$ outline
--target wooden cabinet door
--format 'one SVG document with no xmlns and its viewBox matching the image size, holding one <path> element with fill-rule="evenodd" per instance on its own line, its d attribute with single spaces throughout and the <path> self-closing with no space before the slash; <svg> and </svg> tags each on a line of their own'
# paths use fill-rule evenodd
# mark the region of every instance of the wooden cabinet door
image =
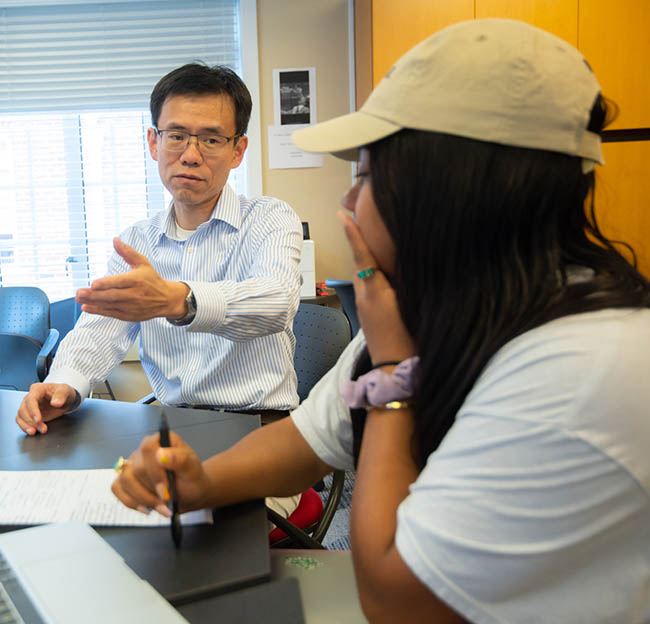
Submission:
<svg viewBox="0 0 650 624">
<path fill-rule="evenodd" d="M 593 68 L 603 88 L 604 95 L 614 100 L 620 108 L 619 118 L 608 129 L 650 128 L 650 80 L 646 77 L 650 64 L 650 0 L 474 0 L 372 0 L 373 84 L 377 84 L 393 63 L 411 47 L 434 32 L 452 23 L 473 18 L 500 17 L 522 20 L 554 33 L 581 50 Z M 604 148 L 607 164 L 604 168 L 597 167 L 597 214 L 604 233 L 611 238 L 628 242 L 636 251 L 639 267 L 646 276 L 650 277 L 650 141 L 607 143 Z"/>
<path fill-rule="evenodd" d="M 611 239 L 621 240 L 630 244 L 636 252 L 639 270 L 650 279 L 650 141 L 606 143 L 603 147 L 606 163 L 604 167 L 596 167 L 596 214 L 603 233 Z"/>
<path fill-rule="evenodd" d="M 456 22 L 472 19 L 474 15 L 474 0 L 398 0 L 373 0 L 372 6 L 373 54 L 373 83 L 375 87 L 396 60 L 416 44 L 438 30 Z"/>
<path fill-rule="evenodd" d="M 650 128 L 650 80 L 648 76 L 650 65 L 650 0 L 580 0 L 578 32 L 578 46 L 592 67 L 602 86 L 603 94 L 616 102 L 620 110 L 619 117 L 608 129 Z"/>
<path fill-rule="evenodd" d="M 555 34 L 575 47 L 578 45 L 578 0 L 476 0 L 476 18 L 500 17 L 521 20 Z"/>
</svg>

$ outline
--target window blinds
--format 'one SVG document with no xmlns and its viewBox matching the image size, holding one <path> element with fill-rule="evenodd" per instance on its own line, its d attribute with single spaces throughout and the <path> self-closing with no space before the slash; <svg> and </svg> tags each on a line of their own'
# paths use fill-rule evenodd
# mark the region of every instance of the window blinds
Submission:
<svg viewBox="0 0 650 624">
<path fill-rule="evenodd" d="M 9 7 L 0 8 L 0 112 L 90 110 L 147 109 L 150 92 L 157 81 L 170 70 L 187 62 L 201 60 L 210 64 L 225 64 L 238 71 L 240 64 L 237 2 L 233 0 L 133 1 L 126 2 L 105 2 L 74 4 L 49 3 L 43 6 Z"/>
<path fill-rule="evenodd" d="M 45 290 L 52 301 L 70 296 L 104 273 L 113 238 L 127 226 L 166 207 L 169 198 L 160 181 L 156 165 L 149 154 L 145 135 L 150 123 L 148 100 L 152 87 L 166 72 L 187 62 L 201 60 L 211 64 L 227 64 L 240 74 L 240 40 L 237 2 L 211 0 L 155 1 L 63 3 L 59 1 L 44 3 L 39 6 L 10 7 L 8 2 L 0 2 L 0 161 L 0 285 L 36 285 Z M 239 168 L 235 175 L 244 179 L 245 172 Z M 239 188 L 237 177 L 230 182 Z"/>
</svg>

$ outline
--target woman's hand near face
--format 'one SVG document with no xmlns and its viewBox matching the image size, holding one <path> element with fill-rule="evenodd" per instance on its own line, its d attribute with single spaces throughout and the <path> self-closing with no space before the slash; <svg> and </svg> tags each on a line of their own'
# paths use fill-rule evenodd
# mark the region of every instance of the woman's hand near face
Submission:
<svg viewBox="0 0 650 624">
<path fill-rule="evenodd" d="M 337 215 L 342 224 L 353 254 L 355 269 L 354 285 L 356 304 L 360 322 L 365 335 L 369 352 L 373 363 L 388 361 L 401 361 L 416 354 L 415 345 L 402 320 L 395 292 L 383 272 L 377 268 L 373 275 L 364 279 L 358 277 L 358 272 L 372 267 L 377 267 L 378 263 L 365 242 L 358 227 L 350 216 L 340 211 Z"/>
<path fill-rule="evenodd" d="M 209 507 L 211 482 L 195 452 L 175 432 L 170 432 L 171 447 L 161 448 L 159 444 L 159 435 L 155 434 L 144 438 L 137 450 L 131 455 L 122 472 L 112 485 L 112 492 L 128 507 L 145 512 L 149 509 L 155 509 L 164 516 L 171 516 L 168 506 L 168 482 L 165 470 L 171 470 L 175 473 L 176 489 L 179 501 L 179 508 L 181 512 Z"/>
</svg>

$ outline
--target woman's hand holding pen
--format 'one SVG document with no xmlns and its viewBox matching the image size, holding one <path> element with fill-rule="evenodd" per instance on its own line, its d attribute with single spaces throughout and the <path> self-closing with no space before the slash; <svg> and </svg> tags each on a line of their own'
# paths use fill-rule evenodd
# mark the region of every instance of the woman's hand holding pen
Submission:
<svg viewBox="0 0 650 624">
<path fill-rule="evenodd" d="M 168 507 L 169 495 L 166 469 L 175 473 L 177 495 L 179 500 L 179 512 L 183 512 L 208 507 L 207 501 L 211 487 L 211 483 L 196 453 L 175 432 L 170 432 L 171 448 L 160 448 L 158 434 L 147 436 L 129 459 L 121 473 L 112 485 L 112 490 L 119 500 L 128 507 L 147 513 L 149 509 L 155 509 L 164 516 L 171 517 L 171 512 Z"/>
</svg>

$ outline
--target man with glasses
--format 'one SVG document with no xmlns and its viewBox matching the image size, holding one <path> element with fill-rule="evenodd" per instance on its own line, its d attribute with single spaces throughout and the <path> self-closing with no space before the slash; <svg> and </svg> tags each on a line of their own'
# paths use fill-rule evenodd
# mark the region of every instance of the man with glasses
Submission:
<svg viewBox="0 0 650 624">
<path fill-rule="evenodd" d="M 147 132 L 151 155 L 158 163 L 161 180 L 174 198 L 168 210 L 134 225 L 116 238 L 107 276 L 78 291 L 77 298 L 84 313 L 61 345 L 46 382 L 33 385 L 19 409 L 16 421 L 27 434 L 47 433 L 47 422 L 76 408 L 94 385 L 105 380 L 139 335 L 141 363 L 157 399 L 164 404 L 260 413 L 264 422 L 286 415 L 298 402 L 293 361 L 294 339 L 291 328 L 299 301 L 302 230 L 299 218 L 286 203 L 270 197 L 250 199 L 238 195 L 226 184 L 230 171 L 241 163 L 249 140 L 245 135 L 251 110 L 250 93 L 238 76 L 228 68 L 189 64 L 170 72 L 155 85 L 150 101 L 153 127 Z"/>
</svg>

